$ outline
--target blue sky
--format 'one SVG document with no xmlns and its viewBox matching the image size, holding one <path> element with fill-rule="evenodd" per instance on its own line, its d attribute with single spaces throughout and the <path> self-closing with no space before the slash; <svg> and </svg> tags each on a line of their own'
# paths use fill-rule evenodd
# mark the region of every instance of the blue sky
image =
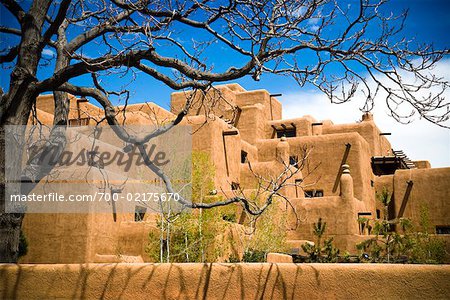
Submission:
<svg viewBox="0 0 450 300">
<path fill-rule="evenodd" d="M 300 88 L 293 79 L 287 77 L 264 74 L 258 83 L 247 77 L 236 81 L 248 90 L 257 89 L 265 89 L 272 93 L 281 93 L 285 96 L 278 98 L 285 106 L 284 116 L 289 117 L 300 116 L 308 114 L 315 116 L 319 119 L 332 119 L 336 123 L 353 122 L 361 117 L 357 100 L 344 108 L 328 103 L 319 92 L 309 87 Z M 402 125 L 392 122 L 387 115 L 380 100 L 379 108 L 375 108 L 375 119 L 383 130 L 393 132 L 391 139 L 395 148 L 404 150 L 413 159 L 429 158 L 434 166 L 450 166 L 450 131 L 436 126 L 427 124 L 422 120 L 416 120 L 410 125 Z M 403 35 L 425 43 L 432 43 L 438 48 L 450 48 L 450 0 L 393 0 L 388 4 L 387 9 L 397 13 L 408 7 L 409 15 Z M 152 101 L 166 108 L 169 107 L 171 89 L 147 76 L 139 76 L 128 88 L 132 91 L 131 102 L 136 103 L 146 101 Z M 216 48 L 215 64 L 229 65 L 239 62 L 232 51 Z M 4 90 L 8 90 L 9 70 L 2 70 L 0 85 Z M 120 86 L 126 81 L 122 78 L 110 76 L 108 80 L 108 86 L 115 87 Z M 1 24 L 15 24 L 9 14 L 2 7 L 1 12 Z M 448 64 L 444 62 L 440 68 L 443 76 L 448 76 Z M 14 38 L 6 40 L 2 34 L 2 47 L 15 42 Z M 51 69 L 42 67 L 40 75 L 45 76 Z M 80 79 L 75 83 L 84 84 L 88 81 Z M 46 48 L 47 55 L 51 55 L 51 50 Z M 92 49 L 84 49 L 88 52 Z M 356 1 L 349 1 L 350 4 Z M 430 143 L 434 147 L 429 147 Z"/>
</svg>

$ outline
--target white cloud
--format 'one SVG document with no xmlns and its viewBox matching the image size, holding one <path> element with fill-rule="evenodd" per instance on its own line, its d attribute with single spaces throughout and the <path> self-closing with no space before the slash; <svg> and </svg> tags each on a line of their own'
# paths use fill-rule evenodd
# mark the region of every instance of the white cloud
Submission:
<svg viewBox="0 0 450 300">
<path fill-rule="evenodd" d="M 388 115 L 388 109 L 382 95 L 375 99 L 375 106 L 372 112 L 376 123 L 382 132 L 389 132 L 393 134 L 388 137 L 394 150 L 402 150 L 413 160 L 429 160 L 433 167 L 446 167 L 450 166 L 450 130 L 438 126 L 417 117 L 410 124 L 404 125 L 397 122 Z M 318 120 L 331 119 L 335 124 L 346 123 L 352 123 L 361 119 L 362 113 L 360 109 L 364 104 L 362 98 L 356 98 L 350 102 L 342 104 L 331 104 L 328 98 L 323 94 L 315 90 L 301 91 L 294 93 L 285 92 L 282 97 L 283 109 L 283 118 L 294 118 L 306 115 L 311 115 Z M 448 70 L 450 67 L 450 61 L 448 60 L 438 64 L 432 73 L 439 75 L 450 80 Z M 450 93 L 448 90 L 445 95 L 446 99 L 450 99 Z"/>
<path fill-rule="evenodd" d="M 318 17 L 313 17 L 309 19 L 308 19 L 307 23 L 310 25 L 316 25 L 322 20 Z"/>
<path fill-rule="evenodd" d="M 291 11 L 288 11 L 287 13 L 294 17 L 302 17 L 306 12 L 307 11 L 307 7 L 302 5 L 298 7 L 298 8 Z"/>
<path fill-rule="evenodd" d="M 54 50 L 48 48 L 44 48 L 42 51 L 42 55 L 49 57 L 51 57 L 56 56 L 56 54 Z"/>
</svg>

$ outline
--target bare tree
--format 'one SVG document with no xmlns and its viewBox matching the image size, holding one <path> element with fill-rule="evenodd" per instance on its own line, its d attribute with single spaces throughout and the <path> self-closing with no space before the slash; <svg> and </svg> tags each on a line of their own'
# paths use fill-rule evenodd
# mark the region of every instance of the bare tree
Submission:
<svg viewBox="0 0 450 300">
<path fill-rule="evenodd" d="M 359 0 L 356 5 L 341 4 L 338 0 L 265 0 L 261 1 L 239 0 L 219 1 L 119 0 L 105 1 L 35 0 L 25 6 L 13 0 L 1 0 L 2 8 L 8 10 L 18 27 L 1 24 L 0 34 L 16 36 L 19 42 L 15 45 L 9 45 L 0 51 L 0 63 L 6 68 L 11 68 L 10 83 L 7 92 L 1 91 L 0 125 L 26 125 L 38 94 L 53 91 L 55 102 L 54 125 L 67 125 L 69 103 L 67 94 L 94 98 L 103 108 L 107 122 L 112 125 L 119 125 L 111 97 L 123 95 L 123 91 L 108 91 L 102 84 L 102 78 L 125 73 L 137 76 L 150 76 L 175 90 L 194 89 L 204 93 L 213 83 L 235 80 L 249 75 L 258 81 L 265 72 L 293 76 L 300 85 L 312 84 L 329 96 L 332 101 L 341 102 L 351 100 L 359 89 L 364 92 L 367 104 L 366 110 L 370 110 L 376 93 L 382 89 L 394 117 L 399 120 L 403 118 L 394 108 L 403 103 L 409 104 L 413 110 L 429 121 L 444 126 L 449 114 L 449 104 L 441 95 L 449 84 L 427 71 L 449 51 L 437 50 L 430 46 L 415 46 L 410 40 L 399 37 L 406 14 L 384 16 L 381 12 L 388 0 Z M 24 213 L 8 214 L 0 213 L 0 261 L 16 261 L 19 232 Z M 116 126 L 116 134 L 126 142 L 141 148 L 144 143 L 176 126 L 188 114 L 191 104 L 188 98 L 184 107 L 173 121 L 144 136 L 134 136 Z M 4 162 L 4 151 L 0 151 L 2 171 L 1 210 L 4 205 L 4 168 L 12 172 L 22 172 L 27 181 L 38 183 L 46 174 L 49 168 L 42 168 L 33 161 L 21 171 L 12 169 L 20 161 Z M 234 52 L 242 63 L 238 66 L 228 65 L 215 66 L 209 58 L 218 45 Z M 63 129 L 51 133 L 54 137 L 42 151 L 57 151 L 65 146 Z M 39 66 L 50 61 L 55 63 L 54 73 L 42 78 L 36 77 Z M 91 84 L 79 86 L 68 81 L 77 77 L 90 78 Z M 235 197 L 210 206 L 239 202 L 246 206 L 245 199 Z M 51 60 L 42 54 L 50 48 L 57 54 Z M 404 82 L 403 73 L 413 75 L 413 83 Z M 426 97 L 418 96 L 420 91 L 431 90 L 435 91 Z M 375 26 L 379 26 L 375 36 L 367 32 Z M 85 55 L 86 51 L 94 48 L 98 54 Z M 169 190 L 171 181 L 161 174 Z M 167 47 L 172 49 L 170 57 L 167 53 Z"/>
</svg>

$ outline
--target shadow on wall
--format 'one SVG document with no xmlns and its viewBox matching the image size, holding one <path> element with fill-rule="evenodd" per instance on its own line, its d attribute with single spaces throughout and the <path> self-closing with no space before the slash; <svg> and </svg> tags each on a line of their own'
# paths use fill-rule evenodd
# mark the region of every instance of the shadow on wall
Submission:
<svg viewBox="0 0 450 300">
<path fill-rule="evenodd" d="M 188 264 L 84 264 L 0 265 L 0 299 L 46 299 L 50 298 L 67 299 L 79 298 L 96 299 L 270 299 L 299 299 L 372 297 L 379 298 L 446 298 L 450 293 L 448 282 L 450 278 L 450 265 L 433 266 L 429 265 L 333 264 L 272 264 L 266 263 L 244 264 Z"/>
</svg>

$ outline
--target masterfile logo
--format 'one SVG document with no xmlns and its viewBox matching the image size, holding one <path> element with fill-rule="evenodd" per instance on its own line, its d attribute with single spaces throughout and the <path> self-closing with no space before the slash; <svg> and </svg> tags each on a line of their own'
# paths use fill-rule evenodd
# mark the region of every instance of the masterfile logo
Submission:
<svg viewBox="0 0 450 300">
<path fill-rule="evenodd" d="M 6 126 L 5 133 L 7 140 L 5 152 L 6 202 L 5 212 L 29 212 L 33 213 L 68 212 L 80 213 L 89 212 L 110 212 L 114 205 L 114 212 L 135 212 L 137 204 L 158 211 L 170 205 L 172 211 L 184 210 L 189 203 L 191 194 L 191 164 L 192 134 L 190 126 L 177 126 L 145 142 L 137 143 L 140 137 L 156 132 L 159 128 L 152 126 L 122 126 L 118 129 L 111 126 L 50 127 L 42 125 L 26 126 Z M 118 130 L 131 138 L 125 139 L 117 135 Z"/>
</svg>

